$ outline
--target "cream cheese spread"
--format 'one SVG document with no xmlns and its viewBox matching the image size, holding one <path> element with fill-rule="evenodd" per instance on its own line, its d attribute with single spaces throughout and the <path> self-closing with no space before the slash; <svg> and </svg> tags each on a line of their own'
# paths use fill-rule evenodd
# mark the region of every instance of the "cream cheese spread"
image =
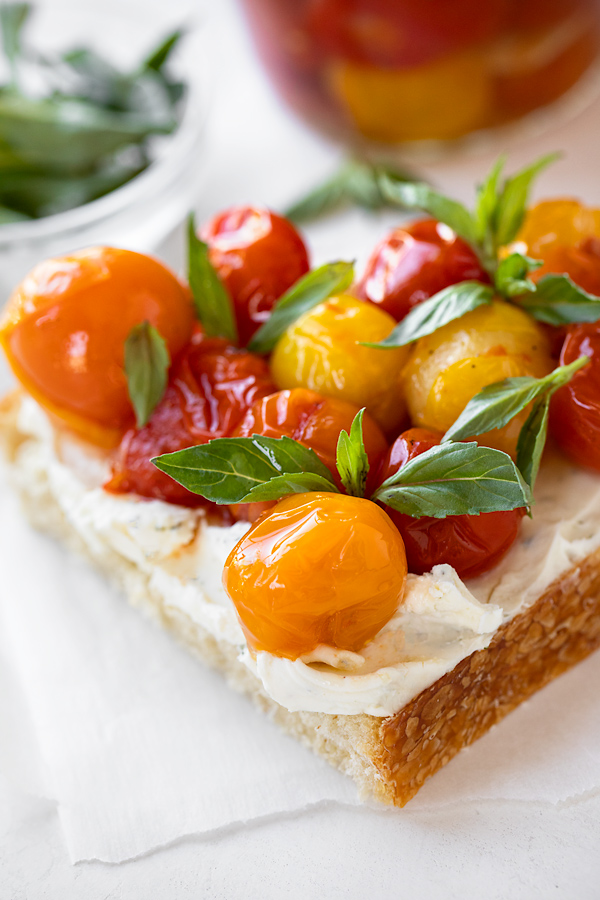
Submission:
<svg viewBox="0 0 600 900">
<path fill-rule="evenodd" d="M 234 607 L 222 586 L 221 575 L 228 554 L 249 527 L 245 522 L 226 527 L 208 524 L 202 511 L 191 510 L 154 500 L 107 494 L 101 487 L 109 472 L 106 456 L 83 442 L 55 432 L 44 413 L 31 398 L 23 399 L 18 428 L 35 439 L 22 444 L 19 466 L 30 486 L 40 483 L 40 491 L 49 489 L 64 514 L 96 557 L 115 553 L 143 570 L 165 605 L 183 614 L 217 638 L 236 647 L 241 661 L 260 679 L 267 694 L 287 709 L 350 715 L 364 713 L 381 717 L 391 715 L 473 652 L 488 646 L 500 625 L 531 604 L 554 579 L 600 546 L 600 479 L 557 458 L 546 459 L 537 486 L 533 519 L 524 519 L 521 537 L 503 561 L 488 574 L 464 584 L 450 565 L 435 566 L 430 574 L 408 576 L 404 601 L 396 614 L 358 654 L 320 645 L 308 656 L 293 661 L 264 652 L 250 655 Z"/>
</svg>

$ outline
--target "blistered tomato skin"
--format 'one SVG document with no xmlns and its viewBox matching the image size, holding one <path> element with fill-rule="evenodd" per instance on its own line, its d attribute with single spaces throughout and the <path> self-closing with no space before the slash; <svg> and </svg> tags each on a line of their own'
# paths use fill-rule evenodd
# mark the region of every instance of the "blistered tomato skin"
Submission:
<svg viewBox="0 0 600 900">
<path fill-rule="evenodd" d="M 560 365 L 567 365 L 583 355 L 590 357 L 591 362 L 575 374 L 569 383 L 554 394 L 552 399 L 550 423 L 553 436 L 564 451 L 577 464 L 600 472 L 600 322 L 570 326 L 561 352 Z"/>
<path fill-rule="evenodd" d="M 197 333 L 174 364 L 165 394 L 146 426 L 139 430 L 132 428 L 125 434 L 115 457 L 112 476 L 105 489 L 113 493 L 135 493 L 139 495 L 191 507 L 207 506 L 205 499 L 190 492 L 152 464 L 150 458 L 207 442 L 212 439 L 230 435 L 253 403 L 274 390 L 267 365 L 264 360 L 248 352 L 230 346 L 222 338 L 209 338 Z"/>
<path fill-rule="evenodd" d="M 537 281 L 544 275 L 550 273 L 568 274 L 575 283 L 590 293 L 600 296 L 600 210 L 588 207 L 573 199 L 560 199 L 541 202 L 529 210 L 522 228 L 518 236 L 518 247 L 534 258 L 542 260 L 545 264 L 530 276 Z"/>
<path fill-rule="evenodd" d="M 332 493 L 310 493 L 291 496 L 279 502 L 273 510 L 257 521 L 232 551 L 225 564 L 222 584 L 235 605 L 250 649 L 254 652 L 264 651 L 294 660 L 322 644 L 357 652 L 392 618 L 403 598 L 406 576 L 406 558 L 401 537 L 386 513 L 371 501 Z"/>
<path fill-rule="evenodd" d="M 193 310 L 188 291 L 166 267 L 153 258 L 126 250 L 104 247 L 96 247 L 40 263 L 24 280 L 11 297 L 0 325 L 0 340 L 15 374 L 29 393 L 51 414 L 89 441 L 107 447 L 116 445 L 134 417 L 123 367 L 125 341 L 132 327 L 144 321 L 150 322 L 164 337 L 172 359 L 182 350 L 192 334 Z"/>
<path fill-rule="evenodd" d="M 241 206 L 232 208 L 217 215 L 201 228 L 200 236 L 209 245 L 209 257 L 233 300 L 241 346 L 245 346 L 254 333 L 267 318 L 276 300 L 309 270 L 308 254 L 303 240 L 290 221 L 262 207 Z"/>
<path fill-rule="evenodd" d="M 401 372 L 408 355 L 406 347 L 384 350 L 362 346 L 360 342 L 378 342 L 387 336 L 395 325 L 394 319 L 374 305 L 345 294 L 330 298 L 302 316 L 288 329 L 276 345 L 271 360 L 271 368 L 274 379 L 281 389 L 302 387 L 364 407 L 386 433 L 394 432 L 405 419 L 405 407 L 401 387 Z"/>
<path fill-rule="evenodd" d="M 405 370 L 405 387 L 407 403 L 413 424 L 444 433 L 456 420 L 470 399 L 487 385 L 506 378 L 527 375 L 541 378 L 554 368 L 547 335 L 532 318 L 513 305 L 498 300 L 467 314 L 417 342 Z M 527 415 L 527 409 L 504 427 L 481 436 L 481 442 L 514 455 L 519 431 Z"/>
<path fill-rule="evenodd" d="M 461 578 L 471 578 L 482 574 L 495 566 L 511 547 L 518 535 L 525 509 L 487 513 L 476 516 L 449 516 L 444 519 L 429 517 L 414 518 L 385 507 L 390 517 L 401 533 L 405 545 L 409 571 L 416 574 L 428 573 L 435 564 L 451 564 Z M 382 463 L 379 474 L 379 483 L 394 474 L 407 462 L 440 443 L 441 434 L 423 429 L 413 428 L 400 435 L 394 443 Z"/>
<path fill-rule="evenodd" d="M 413 307 L 449 286 L 465 280 L 478 280 L 489 284 L 489 278 L 476 256 L 469 246 L 445 225 L 432 219 L 413 222 L 405 228 L 397 228 L 376 247 L 367 265 L 365 272 L 354 291 L 359 298 L 369 301 L 390 314 L 398 321 L 402 320 Z"/>
</svg>

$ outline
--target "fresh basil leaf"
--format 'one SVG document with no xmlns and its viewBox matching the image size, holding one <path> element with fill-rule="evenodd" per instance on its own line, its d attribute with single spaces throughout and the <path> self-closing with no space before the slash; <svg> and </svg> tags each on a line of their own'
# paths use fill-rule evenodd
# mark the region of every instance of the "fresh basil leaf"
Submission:
<svg viewBox="0 0 600 900">
<path fill-rule="evenodd" d="M 536 285 L 527 277 L 529 273 L 543 265 L 542 261 L 533 259 L 520 253 L 512 253 L 498 264 L 494 277 L 496 290 L 503 296 L 509 298 L 536 291 Z"/>
<path fill-rule="evenodd" d="M 499 197 L 495 215 L 495 235 L 497 247 L 508 244 L 515 238 L 523 222 L 527 206 L 530 187 L 533 181 L 542 170 L 560 157 L 560 153 L 552 153 L 546 155 L 507 180 Z"/>
<path fill-rule="evenodd" d="M 600 297 L 588 293 L 578 286 L 566 275 L 549 274 L 542 277 L 537 283 L 535 292 L 519 301 L 524 309 L 537 320 L 551 325 L 558 326 L 575 323 L 597 322 L 600 318 Z"/>
<path fill-rule="evenodd" d="M 248 345 L 250 351 L 260 354 L 265 354 L 270 352 L 287 329 L 291 325 L 302 315 L 324 301 L 330 296 L 342 293 L 352 284 L 354 273 L 354 263 L 338 261 L 320 267 L 308 273 L 297 281 L 277 302 L 266 321 L 253 336 Z"/>
<path fill-rule="evenodd" d="M 444 436 L 443 442 L 458 441 L 503 427 L 532 401 L 547 393 L 552 393 L 570 381 L 574 374 L 589 362 L 589 358 L 584 356 L 565 366 L 558 367 L 546 376 L 539 378 L 525 376 L 508 378 L 485 387 L 470 400 L 461 414 Z"/>
<path fill-rule="evenodd" d="M 466 281 L 446 288 L 414 307 L 398 324 L 386 338 L 378 343 L 366 343 L 363 345 L 382 349 L 404 346 L 436 331 L 443 326 L 461 317 L 480 306 L 491 303 L 494 295 L 493 287 L 474 281 Z"/>
<path fill-rule="evenodd" d="M 448 443 L 433 447 L 405 464 L 376 490 L 372 499 L 383 503 L 400 512 L 414 517 L 427 516 L 442 518 L 452 515 L 473 515 L 530 506 L 531 494 L 513 461 L 508 455 L 498 450 L 479 446 L 473 443 Z"/>
<path fill-rule="evenodd" d="M 142 428 L 148 421 L 165 392 L 170 359 L 166 344 L 160 333 L 148 322 L 146 321 L 132 328 L 125 342 L 124 365 L 130 398 L 136 415 L 137 428 Z"/>
<path fill-rule="evenodd" d="M 314 452 L 288 437 L 275 438 L 253 435 L 252 437 L 215 439 L 206 444 L 163 455 L 152 460 L 155 465 L 189 490 L 219 504 L 228 504 L 273 499 L 293 493 L 315 490 L 339 492 L 328 469 Z"/>
<path fill-rule="evenodd" d="M 383 163 L 372 164 L 366 161 L 351 159 L 343 165 L 339 171 L 314 189 L 287 209 L 283 215 L 297 223 L 311 220 L 352 203 L 362 208 L 373 211 L 390 205 L 380 186 L 380 178 L 385 175 L 393 182 L 413 180 L 413 175 L 392 165 Z"/>
<path fill-rule="evenodd" d="M 536 400 L 530 413 L 519 434 L 517 445 L 517 452 L 516 463 L 525 481 L 533 491 L 547 437 L 548 424 L 551 395 L 547 393 Z"/>
<path fill-rule="evenodd" d="M 447 225 L 458 235 L 471 244 L 476 244 L 476 226 L 474 218 L 464 205 L 437 192 L 424 182 L 402 182 L 392 179 L 386 174 L 382 174 L 379 180 L 380 188 L 384 197 L 392 204 L 406 208 L 423 210 Z"/>
<path fill-rule="evenodd" d="M 174 50 L 180 42 L 184 34 L 183 29 L 177 29 L 162 40 L 160 44 L 153 50 L 149 54 L 142 64 L 142 69 L 150 69 L 160 73 Z"/>
<path fill-rule="evenodd" d="M 340 432 L 337 445 L 336 458 L 337 469 L 346 493 L 351 496 L 364 497 L 365 488 L 369 469 L 369 463 L 363 440 L 363 433 L 362 422 L 365 409 L 361 409 L 354 418 L 349 433 L 344 430 Z"/>
<path fill-rule="evenodd" d="M 226 338 L 233 344 L 237 344 L 238 335 L 232 300 L 209 259 L 209 249 L 206 243 L 199 239 L 196 232 L 194 216 L 188 218 L 188 281 L 193 298 L 197 316 L 207 336 L 217 336 Z"/>
<path fill-rule="evenodd" d="M 12 85 L 16 87 L 16 62 L 21 53 L 21 33 L 32 8 L 31 4 L 19 2 L 3 2 L 0 6 L 0 26 L 3 50 L 12 72 Z"/>
<path fill-rule="evenodd" d="M 502 154 L 497 160 L 483 182 L 477 189 L 475 211 L 474 215 L 476 240 L 485 247 L 487 256 L 494 257 L 496 253 L 494 234 L 494 219 L 498 198 L 498 182 L 506 161 L 506 155 Z"/>
<path fill-rule="evenodd" d="M 0 225 L 5 224 L 27 221 L 31 221 L 31 217 L 23 213 L 6 206 L 0 204 Z"/>
</svg>

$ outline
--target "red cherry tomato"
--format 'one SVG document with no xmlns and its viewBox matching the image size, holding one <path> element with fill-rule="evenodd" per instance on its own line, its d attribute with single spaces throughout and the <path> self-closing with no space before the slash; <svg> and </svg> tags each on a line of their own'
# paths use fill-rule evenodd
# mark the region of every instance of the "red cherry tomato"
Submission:
<svg viewBox="0 0 600 900">
<path fill-rule="evenodd" d="M 489 277 L 468 245 L 445 225 L 431 219 L 414 222 L 405 228 L 397 228 L 376 247 L 367 265 L 366 271 L 353 292 L 358 296 L 379 306 L 399 321 L 405 317 L 412 307 L 425 300 L 444 288 L 464 280 L 478 280 L 489 284 Z"/>
<path fill-rule="evenodd" d="M 570 326 L 562 348 L 559 364 L 566 365 L 583 355 L 590 356 L 591 362 L 573 376 L 570 382 L 554 394 L 551 406 L 551 432 L 561 447 L 577 464 L 600 471 L 600 322 Z"/>
<path fill-rule="evenodd" d="M 256 434 L 277 438 L 286 436 L 298 441 L 313 450 L 332 473 L 337 484 L 341 487 L 336 465 L 336 449 L 341 430 L 349 431 L 358 409 L 354 404 L 336 398 L 326 397 L 307 389 L 295 388 L 274 393 L 257 401 L 247 412 L 242 421 L 235 430 L 234 436 L 246 437 Z M 388 445 L 382 431 L 369 414 L 365 413 L 363 419 L 363 439 L 371 467 L 376 469 Z M 240 504 L 230 507 L 235 518 L 253 521 L 274 503 L 266 503 Z"/>
<path fill-rule="evenodd" d="M 221 338 L 207 338 L 198 333 L 174 364 L 165 395 L 145 427 L 139 430 L 131 428 L 124 436 L 117 453 L 111 480 L 104 487 L 111 493 L 132 493 L 190 507 L 207 506 L 208 502 L 198 495 L 191 493 L 153 465 L 149 459 L 158 455 L 205 443 L 212 439 L 229 435 L 255 401 L 275 390 L 266 361 L 248 352 L 234 348 Z"/>
<path fill-rule="evenodd" d="M 524 514 L 522 509 L 487 513 L 476 516 L 463 515 L 449 516 L 444 519 L 429 517 L 413 518 L 386 507 L 387 512 L 398 528 L 404 541 L 410 571 L 417 574 L 428 572 L 434 565 L 445 563 L 452 565 L 460 577 L 469 578 L 482 574 L 495 566 L 510 548 L 518 534 L 521 520 Z M 408 461 L 440 443 L 441 434 L 419 428 L 412 428 L 399 436 L 383 460 L 378 480 L 379 484 L 392 475 Z"/>
<path fill-rule="evenodd" d="M 300 235 L 288 220 L 261 207 L 241 206 L 232 208 L 217 215 L 201 228 L 201 238 L 209 245 L 209 258 L 227 289 L 234 304 L 241 346 L 245 346 L 258 327 L 267 319 L 276 300 L 303 275 L 309 270 L 307 250 Z"/>
<path fill-rule="evenodd" d="M 387 0 L 314 0 L 309 9 L 307 25 L 318 45 L 325 53 L 344 59 L 385 67 L 409 67 L 422 64 L 491 37 L 501 28 L 506 16 L 506 0 L 488 0 L 483 4 L 473 0 Z"/>
</svg>

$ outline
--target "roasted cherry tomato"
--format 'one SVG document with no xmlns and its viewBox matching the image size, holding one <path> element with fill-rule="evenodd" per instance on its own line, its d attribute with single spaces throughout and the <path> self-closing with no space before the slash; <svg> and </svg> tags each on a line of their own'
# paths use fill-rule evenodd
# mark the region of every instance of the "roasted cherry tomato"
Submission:
<svg viewBox="0 0 600 900">
<path fill-rule="evenodd" d="M 541 202 L 529 210 L 519 235 L 517 249 L 522 249 L 530 256 L 544 261 L 544 265 L 531 276 L 536 280 L 548 273 L 566 273 L 583 289 L 596 295 L 600 295 L 600 210 L 587 207 L 573 199 L 560 199 Z"/>
<path fill-rule="evenodd" d="M 200 234 L 209 247 L 209 258 L 227 289 L 234 304 L 241 346 L 245 346 L 258 327 L 267 319 L 276 300 L 302 276 L 308 272 L 309 266 L 307 251 L 300 235 L 288 220 L 262 207 L 243 206 L 232 208 L 217 215 L 202 227 Z"/>
<path fill-rule="evenodd" d="M 354 291 L 358 297 L 375 304 L 399 321 L 404 318 L 411 308 L 447 287 L 465 280 L 478 280 L 489 284 L 489 278 L 472 249 L 447 226 L 432 219 L 416 221 L 405 227 L 398 227 L 376 247 L 367 265 L 365 272 Z"/>
<path fill-rule="evenodd" d="M 234 548 L 226 562 L 223 575 L 224 587 L 235 605 L 250 649 L 255 652 L 263 651 L 294 659 L 322 644 L 356 652 L 380 630 L 393 615 L 402 601 L 406 577 L 406 559 L 401 536 L 386 513 L 371 501 L 334 493 L 308 493 L 291 496 L 278 502 L 274 509 L 258 520 Z"/>
<path fill-rule="evenodd" d="M 406 397 L 412 421 L 416 425 L 444 432 L 454 423 L 470 399 L 485 386 L 510 377 L 526 375 L 541 377 L 553 369 L 547 338 L 542 328 L 527 314 L 513 305 L 499 300 L 471 312 L 418 341 L 404 372 Z M 480 436 L 481 442 L 514 455 L 519 431 L 528 413 L 526 409 L 503 428 Z"/>
<path fill-rule="evenodd" d="M 359 342 L 378 342 L 387 336 L 396 324 L 390 315 L 370 304 L 347 295 L 334 296 L 303 315 L 289 327 L 276 346 L 271 359 L 273 377 L 280 388 L 302 387 L 364 407 L 386 432 L 395 431 L 405 418 L 405 407 L 400 386 L 402 369 L 409 352 L 404 348 L 384 350 L 362 346 Z"/>
<path fill-rule="evenodd" d="M 197 333 L 173 366 L 167 390 L 146 426 L 139 430 L 132 428 L 123 437 L 114 463 L 112 477 L 104 489 L 114 493 L 132 493 L 190 507 L 206 506 L 208 501 L 192 493 L 155 467 L 150 461 L 152 457 L 205 443 L 214 438 L 228 436 L 254 402 L 274 390 L 267 364 L 260 358 L 248 352 L 230 346 L 222 338 L 207 338 Z"/>
<path fill-rule="evenodd" d="M 256 402 L 247 412 L 232 436 L 246 437 L 257 434 L 278 438 L 286 435 L 313 450 L 333 474 L 337 484 L 341 487 L 336 465 L 336 449 L 341 430 L 349 431 L 358 409 L 355 405 L 335 398 L 324 397 L 312 391 L 298 388 L 271 394 Z M 367 412 L 363 419 L 363 438 L 372 471 L 376 470 L 381 459 L 388 447 L 382 431 Z M 234 518 L 254 522 L 258 516 L 274 505 L 270 502 L 237 504 L 230 508 Z"/>
<path fill-rule="evenodd" d="M 505 554 L 516 539 L 525 510 L 521 509 L 473 515 L 449 516 L 443 519 L 428 517 L 414 518 L 385 507 L 390 517 L 401 533 L 406 549 L 409 571 L 419 575 L 429 571 L 433 566 L 444 563 L 452 565 L 461 578 L 470 578 L 482 574 L 495 566 Z M 382 462 L 378 479 L 379 483 L 397 472 L 405 463 L 440 443 L 442 434 L 414 427 L 399 436 Z"/>
<path fill-rule="evenodd" d="M 153 258 L 126 250 L 96 247 L 40 263 L 24 280 L 12 295 L 0 324 L 0 339 L 14 373 L 30 394 L 47 410 L 89 441 L 104 446 L 115 446 L 133 418 L 124 369 L 124 343 L 133 326 L 146 320 L 156 328 L 165 340 L 172 359 L 178 354 L 189 340 L 193 325 L 193 310 L 188 291 L 165 266 Z"/>
<path fill-rule="evenodd" d="M 561 447 L 577 464 L 600 471 L 600 323 L 570 325 L 561 353 L 560 364 L 565 366 L 583 355 L 590 357 L 591 362 L 575 374 L 569 383 L 554 394 L 551 406 L 551 432 Z"/>
</svg>

